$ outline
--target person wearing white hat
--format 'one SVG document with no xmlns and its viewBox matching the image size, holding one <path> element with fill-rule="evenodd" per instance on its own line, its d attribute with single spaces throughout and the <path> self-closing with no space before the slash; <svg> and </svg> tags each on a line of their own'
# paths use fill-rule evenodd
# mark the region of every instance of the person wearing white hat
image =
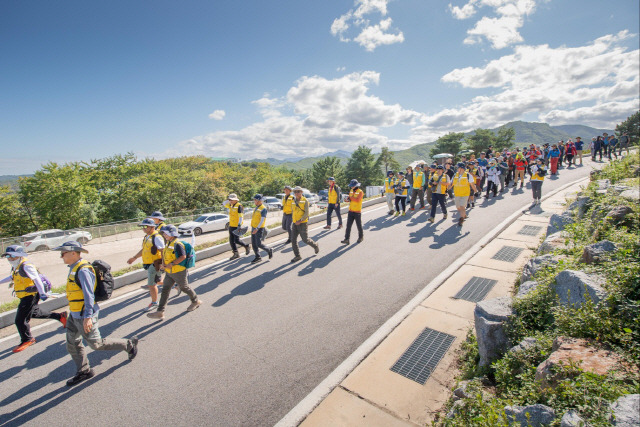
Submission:
<svg viewBox="0 0 640 427">
<path fill-rule="evenodd" d="M 142 243 L 142 249 L 132 257 L 128 259 L 127 263 L 131 265 L 137 259 L 142 257 L 143 267 L 147 272 L 147 287 L 149 291 L 151 299 L 151 303 L 143 310 L 146 311 L 157 309 L 158 305 L 158 290 L 157 285 L 161 280 L 161 273 L 160 266 L 162 262 L 162 252 L 165 246 L 164 240 L 157 230 L 155 222 L 150 218 L 145 218 L 139 225 L 145 234 Z"/>
<path fill-rule="evenodd" d="M 133 360 L 137 354 L 138 339 L 134 337 L 130 339 L 121 339 L 103 338 L 100 333 L 98 325 L 99 307 L 95 300 L 95 291 L 97 283 L 95 270 L 91 264 L 82 258 L 82 253 L 89 253 L 78 241 L 68 241 L 52 250 L 60 251 L 63 262 L 69 266 L 69 273 L 66 286 L 66 291 L 70 312 L 66 325 L 66 347 L 77 368 L 76 375 L 67 381 L 66 386 L 73 386 L 85 380 L 92 378 L 95 374 L 89 363 L 82 340 L 84 338 L 94 351 L 123 351 L 127 352 L 129 360 Z"/>
<path fill-rule="evenodd" d="M 8 246 L 2 256 L 6 258 L 11 266 L 11 273 L 9 277 L 0 280 L 0 284 L 10 282 L 16 295 L 20 299 L 15 318 L 15 323 L 22 342 L 12 350 L 16 353 L 22 351 L 36 342 L 31 333 L 30 318 L 52 319 L 60 321 L 66 327 L 67 313 L 48 313 L 38 306 L 38 302 L 46 300 L 49 295 L 45 287 L 44 278 L 27 258 L 27 254 L 22 246 L 16 245 Z"/>
<path fill-rule="evenodd" d="M 233 254 L 230 260 L 238 259 L 240 256 L 238 252 L 237 245 L 242 246 L 245 250 L 245 254 L 249 255 L 250 252 L 249 245 L 241 241 L 239 236 L 235 232 L 237 229 L 242 227 L 243 219 L 243 207 L 235 193 L 231 193 L 223 204 L 223 206 L 227 208 L 229 212 L 229 241 Z"/>
</svg>

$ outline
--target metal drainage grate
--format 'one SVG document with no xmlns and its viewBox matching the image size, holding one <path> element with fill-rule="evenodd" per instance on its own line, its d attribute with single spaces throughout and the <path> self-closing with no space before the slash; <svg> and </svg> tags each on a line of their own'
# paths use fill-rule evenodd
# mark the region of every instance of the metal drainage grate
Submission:
<svg viewBox="0 0 640 427">
<path fill-rule="evenodd" d="M 544 217 L 550 217 L 554 214 L 551 212 L 542 211 L 538 212 L 533 212 L 529 211 L 529 215 L 539 216 Z"/>
<path fill-rule="evenodd" d="M 393 366 L 390 370 L 418 383 L 424 385 L 427 380 L 454 341 L 455 337 L 429 328 L 425 328 Z"/>
<path fill-rule="evenodd" d="M 473 276 L 465 286 L 453 297 L 457 299 L 462 299 L 476 303 L 483 300 L 497 282 L 497 280 L 495 280 Z"/>
<path fill-rule="evenodd" d="M 516 260 L 520 254 L 524 249 L 522 248 L 508 246 L 504 246 L 491 258 L 493 259 L 508 262 L 512 262 Z"/>
<path fill-rule="evenodd" d="M 536 226 L 526 225 L 516 234 L 530 236 L 535 236 L 542 230 L 542 226 Z"/>
</svg>

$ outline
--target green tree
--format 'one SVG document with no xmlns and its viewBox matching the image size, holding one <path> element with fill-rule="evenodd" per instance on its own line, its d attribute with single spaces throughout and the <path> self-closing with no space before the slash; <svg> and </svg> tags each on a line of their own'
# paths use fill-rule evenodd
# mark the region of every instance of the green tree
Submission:
<svg viewBox="0 0 640 427">
<path fill-rule="evenodd" d="M 347 180 L 356 179 L 365 187 L 371 185 L 381 185 L 383 178 L 383 174 L 379 164 L 377 163 L 375 155 L 372 154 L 371 149 L 365 146 L 359 146 L 352 154 L 348 161 L 346 169 L 346 176 Z"/>
<path fill-rule="evenodd" d="M 638 111 L 616 126 L 615 130 L 618 135 L 620 135 L 624 132 L 627 132 L 630 139 L 630 143 L 637 144 L 639 140 L 640 136 L 640 111 Z"/>
<path fill-rule="evenodd" d="M 345 170 L 338 157 L 328 156 L 314 163 L 311 168 L 311 174 L 312 182 L 310 190 L 314 191 L 318 191 L 327 187 L 326 181 L 328 177 L 334 177 L 339 186 L 345 186 Z"/>
<path fill-rule="evenodd" d="M 11 189 L 10 186 L 0 186 L 0 236 L 5 237 L 12 237 L 19 236 L 38 229 L 36 222 L 35 224 L 32 212 L 27 210 L 20 200 L 19 194 Z"/>
<path fill-rule="evenodd" d="M 498 130 L 498 134 L 494 138 L 493 144 L 494 152 L 501 152 L 503 149 L 512 147 L 512 144 L 515 138 L 515 130 L 513 127 L 505 128 L 507 127 L 502 127 Z"/>
<path fill-rule="evenodd" d="M 379 165 L 380 169 L 384 171 L 384 177 L 389 170 L 396 171 L 400 170 L 400 164 L 395 158 L 393 152 L 390 151 L 388 147 L 382 147 L 381 153 L 378 157 L 377 161 Z"/>
<path fill-rule="evenodd" d="M 490 145 L 493 145 L 495 137 L 494 133 L 488 129 L 482 129 L 480 128 L 475 130 L 473 135 L 468 136 L 465 141 L 469 149 L 471 149 L 477 156 L 481 152 L 486 151 Z"/>
<path fill-rule="evenodd" d="M 435 155 L 442 153 L 449 153 L 454 155 L 454 158 L 456 158 L 457 154 L 462 148 L 464 141 L 465 133 L 457 133 L 451 132 L 441 137 L 439 137 L 434 146 L 430 151 L 430 156 L 432 157 Z"/>
</svg>

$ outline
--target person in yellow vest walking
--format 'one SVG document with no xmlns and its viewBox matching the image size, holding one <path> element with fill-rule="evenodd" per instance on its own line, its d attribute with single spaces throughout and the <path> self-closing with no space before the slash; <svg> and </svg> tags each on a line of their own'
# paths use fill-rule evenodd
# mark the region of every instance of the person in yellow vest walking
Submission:
<svg viewBox="0 0 640 427">
<path fill-rule="evenodd" d="M 412 190 L 410 202 L 410 209 L 411 211 L 415 210 L 416 198 L 419 197 L 421 205 L 420 209 L 425 209 L 424 194 L 424 187 L 426 183 L 426 175 L 421 164 L 416 165 L 413 171 L 413 177 Z"/>
<path fill-rule="evenodd" d="M 437 205 L 440 204 L 443 214 L 443 218 L 447 220 L 446 199 L 446 192 L 451 179 L 444 172 L 444 165 L 438 165 L 436 169 L 436 174 L 431 178 L 432 194 L 432 199 L 431 214 L 428 220 L 432 223 L 434 222 Z"/>
<path fill-rule="evenodd" d="M 364 238 L 361 217 L 362 204 L 364 196 L 364 192 L 359 188 L 361 184 L 355 179 L 351 179 L 349 186 L 351 189 L 348 198 L 349 204 L 350 202 L 345 233 L 345 239 L 340 243 L 349 245 L 350 241 L 350 234 L 353 223 L 355 220 L 359 235 L 358 243 L 362 242 Z"/>
<path fill-rule="evenodd" d="M 292 232 L 292 222 L 293 224 L 292 215 L 293 210 L 292 208 L 294 196 L 291 194 L 292 188 L 289 186 L 284 186 L 284 196 L 282 200 L 282 208 L 283 212 L 282 223 L 282 229 L 287 231 L 288 238 L 285 244 L 289 244 L 292 240 L 291 236 Z"/>
<path fill-rule="evenodd" d="M 328 194 L 327 217 L 327 224 L 323 229 L 331 229 L 331 220 L 332 212 L 335 211 L 339 223 L 337 229 L 342 229 L 342 220 L 340 210 L 340 206 L 342 195 L 340 187 L 336 185 L 334 177 L 329 177 L 327 181 L 329 185 Z"/>
<path fill-rule="evenodd" d="M 249 256 L 250 250 L 249 245 L 241 241 L 239 236 L 235 232 L 237 229 L 242 227 L 243 221 L 243 207 L 235 193 L 231 193 L 223 204 L 223 206 L 227 208 L 229 212 L 229 243 L 233 253 L 230 259 L 231 261 L 240 257 L 238 252 L 237 245 L 242 246 L 245 250 L 245 254 Z"/>
<path fill-rule="evenodd" d="M 162 251 L 165 246 L 164 240 L 156 229 L 156 223 L 150 218 L 145 218 L 139 225 L 145 234 L 142 243 L 142 249 L 132 257 L 128 259 L 127 263 L 131 265 L 137 259 L 142 257 L 143 267 L 147 272 L 147 284 L 152 302 L 146 307 L 144 311 L 149 311 L 158 308 L 158 292 L 157 283 L 161 281 L 161 275 L 160 266 L 162 262 Z"/>
<path fill-rule="evenodd" d="M 532 175 L 530 179 L 533 195 L 534 200 L 533 204 L 541 204 L 541 193 L 542 185 L 544 181 L 544 177 L 547 171 L 542 158 L 538 158 L 535 165 L 533 165 L 531 169 Z"/>
<path fill-rule="evenodd" d="M 30 332 L 30 318 L 52 319 L 60 321 L 66 327 L 67 313 L 48 313 L 37 305 L 40 300 L 45 301 L 49 296 L 39 272 L 36 268 L 27 258 L 27 254 L 23 246 L 13 245 L 7 247 L 2 257 L 6 258 L 11 266 L 11 273 L 9 277 L 0 280 L 0 285 L 9 282 L 19 300 L 15 318 L 15 322 L 21 341 L 19 345 L 13 349 L 14 353 L 20 352 L 37 342 Z"/>
<path fill-rule="evenodd" d="M 384 182 L 384 192 L 381 197 L 386 197 L 386 200 L 389 211 L 388 210 L 388 215 L 394 215 L 394 209 L 395 187 L 397 183 L 393 171 L 387 171 L 387 177 Z"/>
<path fill-rule="evenodd" d="M 402 215 L 404 216 L 406 213 L 406 203 L 408 192 L 411 187 L 409 181 L 405 178 L 405 174 L 403 171 L 399 171 L 398 174 L 398 180 L 397 178 L 395 193 L 396 191 L 395 204 L 395 210 L 396 208 L 395 216 L 400 215 L 400 204 L 402 207 Z"/>
<path fill-rule="evenodd" d="M 161 292 L 159 304 L 156 312 L 146 314 L 150 318 L 164 320 L 164 313 L 171 289 L 174 283 L 190 298 L 191 303 L 187 308 L 187 312 L 191 312 L 195 310 L 203 303 L 189 286 L 188 281 L 188 273 L 187 268 L 179 264 L 187 258 L 186 248 L 182 242 L 178 240 L 179 233 L 177 228 L 173 225 L 165 225 L 160 231 L 163 235 L 166 241 L 166 245 L 163 251 L 163 257 L 161 269 L 165 271 L 165 282 Z"/>
<path fill-rule="evenodd" d="M 466 210 L 469 198 L 472 194 L 476 192 L 475 179 L 467 170 L 464 163 L 457 163 L 457 172 L 453 177 L 451 182 L 448 187 L 449 189 L 453 188 L 455 206 L 461 216 L 458 221 L 458 225 L 461 226 L 466 218 Z"/>
<path fill-rule="evenodd" d="M 263 197 L 261 194 L 257 194 L 253 197 L 255 208 L 252 215 L 251 225 L 252 229 L 251 240 L 252 246 L 255 256 L 251 263 L 254 264 L 263 260 L 259 254 L 259 249 L 264 249 L 267 253 L 270 260 L 273 256 L 273 249 L 266 246 L 262 240 L 262 236 L 265 231 L 265 229 L 268 210 L 263 203 Z"/>
<path fill-rule="evenodd" d="M 77 368 L 76 375 L 66 382 L 66 386 L 73 386 L 87 379 L 92 378 L 95 374 L 89 363 L 82 340 L 84 338 L 94 351 L 126 351 L 130 361 L 136 357 L 138 350 L 138 339 L 134 337 L 130 339 L 123 339 L 103 338 L 100 333 L 98 323 L 99 312 L 100 308 L 95 301 L 95 291 L 97 283 L 96 274 L 92 265 L 81 257 L 81 253 L 89 253 L 78 241 L 68 241 L 52 250 L 60 251 L 63 262 L 69 266 L 69 273 L 66 285 L 66 293 L 69 304 L 70 315 L 67 320 L 66 327 L 66 347 Z"/>
<path fill-rule="evenodd" d="M 309 204 L 306 198 L 302 195 L 303 189 L 298 186 L 293 189 L 295 197 L 293 204 L 293 217 L 292 240 L 292 247 L 295 257 L 290 261 L 293 263 L 301 260 L 301 258 L 297 240 L 299 234 L 302 241 L 314 248 L 316 255 L 319 251 L 319 245 L 314 241 L 308 237 Z"/>
</svg>

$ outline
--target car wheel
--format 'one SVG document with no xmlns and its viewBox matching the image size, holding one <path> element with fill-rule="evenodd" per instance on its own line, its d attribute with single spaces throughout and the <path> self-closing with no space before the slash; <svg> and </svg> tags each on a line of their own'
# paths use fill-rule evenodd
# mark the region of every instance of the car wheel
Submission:
<svg viewBox="0 0 640 427">
<path fill-rule="evenodd" d="M 82 237 L 78 238 L 78 240 L 79 243 L 84 245 L 85 244 L 89 241 L 88 240 L 86 237 Z"/>
<path fill-rule="evenodd" d="M 49 249 L 49 247 L 45 245 L 41 245 L 35 248 L 36 251 L 45 251 Z"/>
<path fill-rule="evenodd" d="M 196 236 L 198 236 L 202 234 L 202 229 L 198 227 L 193 230 L 193 234 Z"/>
<path fill-rule="evenodd" d="M 230 225 L 228 221 L 225 225 L 225 230 L 229 230 Z"/>
</svg>

